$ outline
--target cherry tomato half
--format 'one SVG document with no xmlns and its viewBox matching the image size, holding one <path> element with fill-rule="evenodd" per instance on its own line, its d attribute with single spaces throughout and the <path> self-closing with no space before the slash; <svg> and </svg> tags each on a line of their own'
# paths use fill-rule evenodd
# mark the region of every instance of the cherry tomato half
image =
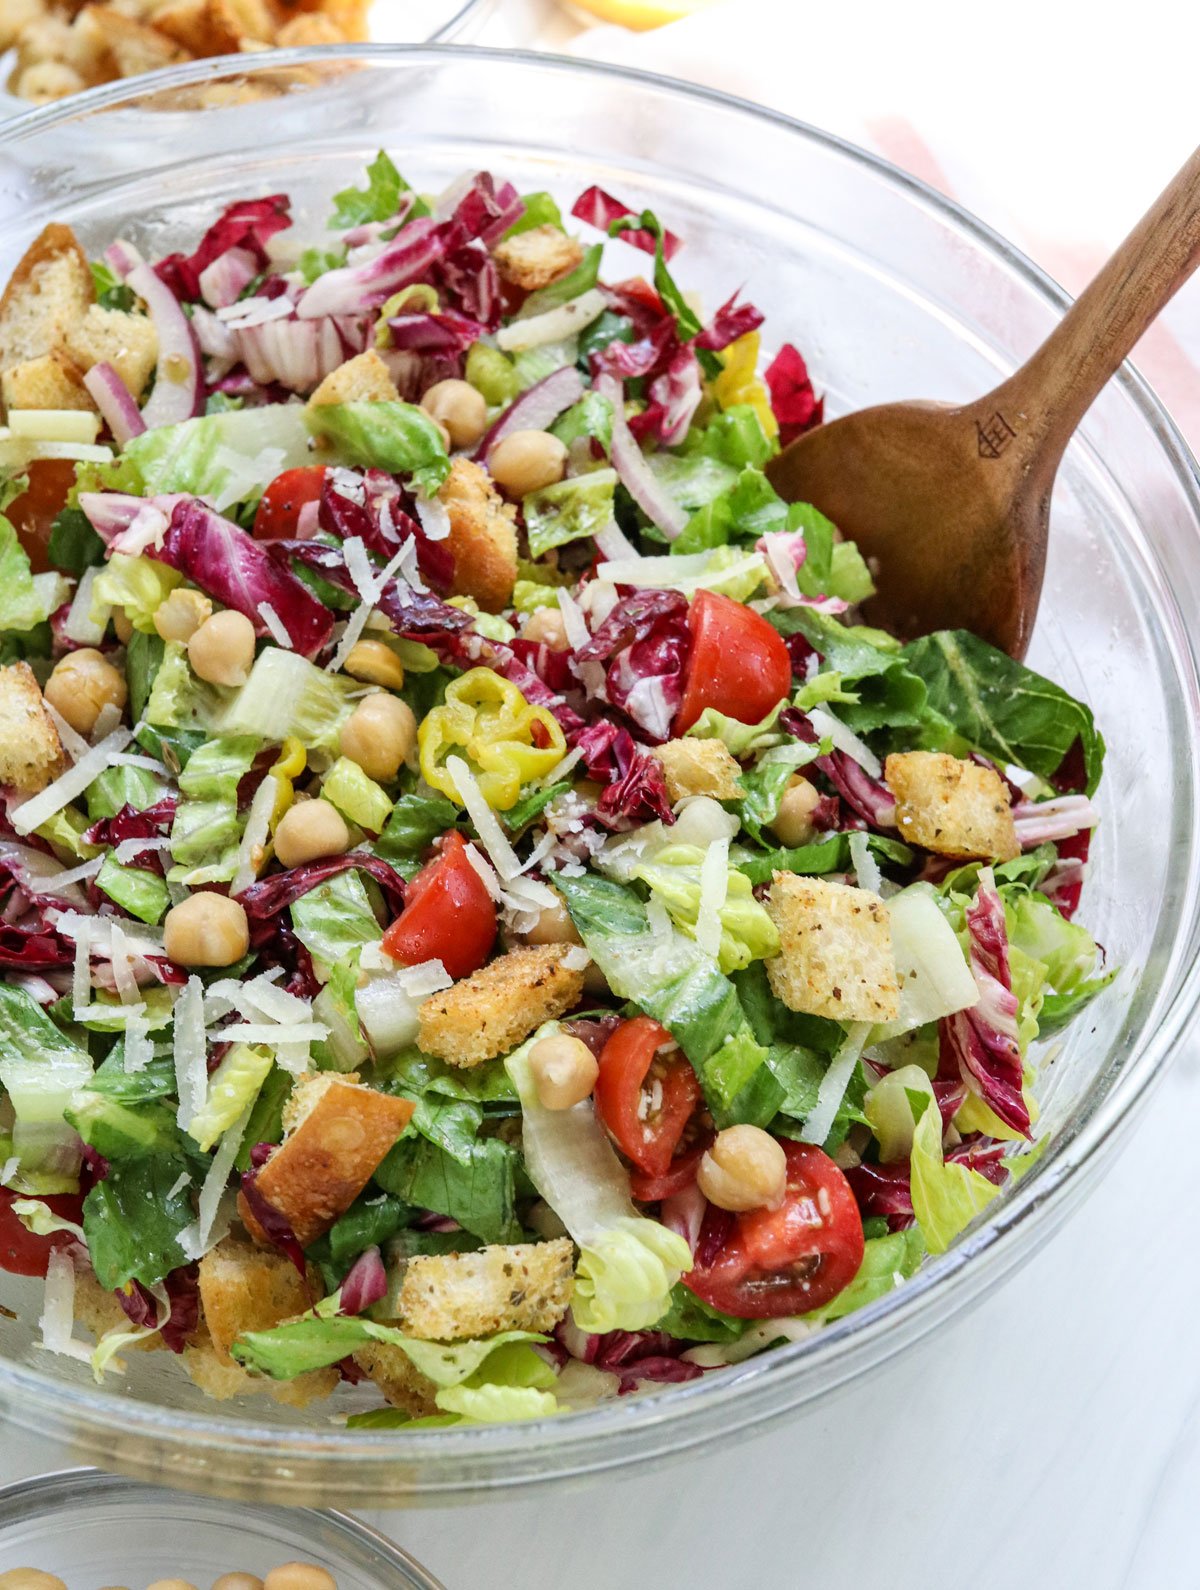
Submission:
<svg viewBox="0 0 1200 1590">
<path fill-rule="evenodd" d="M 689 612 L 692 648 L 685 679 L 683 696 L 672 731 L 676 737 L 686 732 L 709 706 L 748 725 L 759 722 L 789 692 L 792 674 L 790 658 L 782 637 L 761 615 L 731 598 L 702 589 L 692 602 Z"/>
<path fill-rule="evenodd" d="M 326 474 L 325 466 L 313 465 L 293 468 L 282 473 L 267 487 L 257 509 L 253 532 L 255 539 L 294 539 L 298 536 L 297 521 L 301 510 L 310 503 L 319 501 Z"/>
<path fill-rule="evenodd" d="M 683 1192 L 695 1182 L 700 1161 L 712 1142 L 714 1134 L 710 1131 L 704 1133 L 695 1143 L 675 1155 L 666 1171 L 661 1176 L 652 1176 L 636 1170 L 629 1177 L 634 1198 L 641 1202 L 657 1202 Z"/>
<path fill-rule="evenodd" d="M 784 1202 L 778 1210 L 758 1209 L 732 1217 L 724 1240 L 713 1255 L 704 1257 L 683 1279 L 683 1284 L 709 1304 L 739 1318 L 769 1318 L 799 1314 L 823 1306 L 852 1282 L 863 1260 L 864 1242 L 861 1216 L 846 1177 L 823 1151 L 812 1145 L 786 1141 L 787 1187 Z M 699 1253 L 703 1255 L 706 1245 L 702 1231 Z"/>
<path fill-rule="evenodd" d="M 6 513 L 30 562 L 32 572 L 43 572 L 48 569 L 47 550 L 50 533 L 54 520 L 66 505 L 68 495 L 75 482 L 75 465 L 71 460 L 33 460 L 24 471 L 28 481 L 28 488 L 11 503 Z"/>
<path fill-rule="evenodd" d="M 599 1057 L 599 1073 L 594 1092 L 595 1107 L 601 1121 L 621 1149 L 639 1170 L 656 1179 L 668 1172 L 685 1127 L 701 1099 L 700 1084 L 690 1063 L 678 1048 L 663 1056 L 657 1052 L 674 1041 L 667 1030 L 649 1017 L 639 1016 L 622 1024 L 607 1041 Z"/>
<path fill-rule="evenodd" d="M 424 867 L 408 887 L 404 908 L 383 936 L 384 952 L 407 965 L 417 965 L 434 958 L 441 960 L 449 975 L 457 981 L 483 966 L 495 942 L 497 927 L 496 909 L 483 881 L 467 857 L 465 840 L 457 830 L 450 830 L 439 842 L 439 854 Z"/>
<path fill-rule="evenodd" d="M 74 1239 L 70 1233 L 55 1233 L 49 1236 L 39 1236 L 27 1230 L 12 1209 L 13 1198 L 22 1196 L 0 1188 L 0 1269 L 11 1274 L 42 1277 L 46 1275 L 51 1253 L 70 1244 Z M 44 1200 L 56 1215 L 79 1224 L 82 1218 L 83 1197 L 73 1195 L 50 1196 Z"/>
</svg>

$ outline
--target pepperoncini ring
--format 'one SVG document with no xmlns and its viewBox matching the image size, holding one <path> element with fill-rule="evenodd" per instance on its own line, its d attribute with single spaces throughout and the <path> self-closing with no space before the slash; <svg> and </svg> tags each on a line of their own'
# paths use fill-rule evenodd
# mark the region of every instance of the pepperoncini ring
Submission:
<svg viewBox="0 0 1200 1590">
<path fill-rule="evenodd" d="M 566 744 L 562 729 L 548 709 L 530 704 L 516 685 L 486 667 L 471 669 L 447 686 L 444 702 L 427 715 L 418 732 L 420 768 L 427 783 L 459 804 L 464 804 L 445 763 L 451 755 L 462 754 L 475 775 L 483 798 L 494 810 L 507 810 L 517 803 L 523 785 L 545 776 L 565 756 Z"/>
<path fill-rule="evenodd" d="M 289 736 L 283 742 L 278 759 L 269 771 L 276 780 L 277 788 L 269 825 L 272 833 L 294 801 L 294 782 L 305 770 L 307 763 L 307 751 L 302 742 L 295 736 Z"/>
</svg>

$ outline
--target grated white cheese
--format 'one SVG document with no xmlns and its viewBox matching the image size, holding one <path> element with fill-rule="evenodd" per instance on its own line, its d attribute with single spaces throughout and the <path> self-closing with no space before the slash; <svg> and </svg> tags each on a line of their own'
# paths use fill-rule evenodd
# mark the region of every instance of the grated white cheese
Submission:
<svg viewBox="0 0 1200 1590">
<path fill-rule="evenodd" d="M 125 766 L 137 768 L 152 772 L 163 778 L 169 777 L 169 771 L 163 762 L 155 758 L 142 754 L 117 752 L 110 757 L 110 766 Z"/>
<path fill-rule="evenodd" d="M 591 962 L 592 957 L 586 948 L 581 945 L 571 945 L 564 955 L 561 962 L 562 967 L 567 970 L 584 970 Z"/>
<path fill-rule="evenodd" d="M 96 743 L 104 738 L 120 725 L 122 718 L 122 709 L 114 702 L 105 702 L 98 714 L 90 736 L 90 743 Z"/>
<path fill-rule="evenodd" d="M 97 647 L 103 640 L 111 609 L 108 605 L 102 606 L 99 621 L 92 619 L 92 589 L 100 569 L 96 566 L 88 566 L 80 577 L 69 611 L 62 627 L 64 636 L 82 646 Z"/>
<path fill-rule="evenodd" d="M 849 840 L 849 848 L 858 886 L 879 895 L 883 893 L 883 879 L 882 874 L 870 850 L 868 836 L 862 831 L 851 832 Z"/>
<path fill-rule="evenodd" d="M 135 861 L 138 856 L 150 851 L 159 852 L 169 850 L 171 842 L 168 836 L 163 838 L 136 838 L 120 841 L 115 848 L 114 854 L 118 862 L 124 865 L 129 865 Z"/>
<path fill-rule="evenodd" d="M 452 529 L 448 510 L 439 500 L 418 494 L 415 498 L 415 506 L 418 519 L 427 538 L 431 541 L 439 541 L 448 538 Z"/>
<path fill-rule="evenodd" d="M 272 637 L 278 645 L 289 650 L 294 649 L 291 636 L 271 603 L 263 601 L 257 604 L 257 609 Z"/>
<path fill-rule="evenodd" d="M 92 1349 L 73 1339 L 75 1292 L 75 1270 L 71 1258 L 59 1249 L 50 1253 L 45 1281 L 43 1311 L 40 1319 L 41 1337 L 40 1346 L 47 1351 L 90 1363 Z"/>
<path fill-rule="evenodd" d="M 550 771 L 537 781 L 538 785 L 543 788 L 547 788 L 564 779 L 569 772 L 583 759 L 583 750 L 577 746 L 566 754 Z"/>
<path fill-rule="evenodd" d="M 132 951 L 130 942 L 118 921 L 112 920 L 110 934 L 110 949 L 112 973 L 117 992 L 122 1004 L 130 1005 L 138 1003 L 138 988 L 132 967 Z"/>
<path fill-rule="evenodd" d="M 128 1006 L 126 1016 L 124 1054 L 124 1069 L 126 1073 L 142 1072 L 154 1057 L 154 1044 L 150 1038 L 145 1003 Z"/>
<path fill-rule="evenodd" d="M 343 549 L 347 570 L 363 603 L 369 607 L 373 605 L 378 597 L 379 591 L 374 570 L 368 557 L 364 543 L 360 537 L 350 536 L 343 542 Z"/>
<path fill-rule="evenodd" d="M 394 975 L 397 983 L 410 998 L 418 999 L 451 987 L 454 982 L 440 959 L 432 959 L 412 966 L 398 968 Z"/>
<path fill-rule="evenodd" d="M 91 991 L 90 952 L 90 935 L 81 932 L 75 941 L 75 951 L 72 982 L 72 1000 L 76 1012 L 90 1003 Z"/>
<path fill-rule="evenodd" d="M 521 873 L 521 864 L 515 852 L 505 836 L 498 820 L 482 794 L 477 782 L 462 757 L 450 756 L 445 764 L 458 794 L 470 817 L 482 844 L 499 876 L 507 881 L 516 878 Z"/>
<path fill-rule="evenodd" d="M 814 707 L 807 714 L 813 727 L 822 738 L 828 738 L 837 749 L 841 750 L 859 764 L 872 778 L 879 779 L 882 774 L 882 767 L 877 757 L 864 742 L 830 712 L 826 708 Z"/>
<path fill-rule="evenodd" d="M 179 1176 L 167 1195 L 168 1201 L 174 1198 L 187 1187 L 191 1185 L 191 1175 L 185 1171 Z"/>
<path fill-rule="evenodd" d="M 697 942 L 715 961 L 719 956 L 722 934 L 721 912 L 727 900 L 729 869 L 729 838 L 723 838 L 711 842 L 706 849 L 700 869 L 700 893 L 696 931 Z"/>
<path fill-rule="evenodd" d="M 47 699 L 44 704 L 49 715 L 54 723 L 64 750 L 74 763 L 89 750 L 89 742 L 69 725 L 53 705 Z"/>
<path fill-rule="evenodd" d="M 330 470 L 329 483 L 333 490 L 357 505 L 363 505 L 366 501 L 364 479 L 360 471 L 341 466 L 335 466 Z"/>
<path fill-rule="evenodd" d="M 194 1224 L 179 1233 L 178 1243 L 186 1258 L 192 1261 L 200 1260 L 225 1234 L 218 1226 L 218 1214 L 253 1108 L 253 1102 L 246 1107 L 238 1120 L 222 1136 L 202 1185 L 198 1200 L 198 1218 Z"/>
<path fill-rule="evenodd" d="M 73 868 L 49 876 L 37 877 L 28 874 L 24 887 L 29 894 L 60 894 L 71 885 L 95 876 L 100 870 L 103 864 L 103 857 L 99 857 Z"/>
<path fill-rule="evenodd" d="M 179 1104 L 176 1121 L 182 1130 L 187 1130 L 205 1103 L 208 1085 L 203 986 L 197 976 L 191 975 L 174 1007 L 174 1036 L 173 1053 Z"/>
<path fill-rule="evenodd" d="M 261 782 L 251 802 L 244 831 L 238 848 L 236 872 L 230 886 L 231 895 L 236 896 L 253 883 L 257 877 L 270 836 L 270 820 L 273 813 L 279 788 L 278 778 L 269 773 Z"/>
<path fill-rule="evenodd" d="M 12 825 L 18 835 L 25 836 L 44 823 L 83 792 L 132 738 L 132 729 L 122 728 L 115 731 L 80 757 L 76 764 L 48 786 L 15 809 L 9 808 Z"/>
<path fill-rule="evenodd" d="M 294 306 L 288 296 L 284 294 L 270 299 L 259 296 L 239 300 L 215 311 L 216 317 L 232 329 L 243 329 L 267 323 L 274 320 L 285 319 L 293 314 Z"/>
<path fill-rule="evenodd" d="M 242 1022 L 231 1024 L 220 1029 L 217 1035 L 222 1041 L 237 1041 L 254 1044 L 297 1043 L 310 1043 L 324 1041 L 329 1035 L 328 1027 L 318 1022 L 287 1024 L 271 1022 Z"/>
<path fill-rule="evenodd" d="M 832 1060 L 819 1086 L 816 1104 L 804 1122 L 801 1135 L 803 1141 L 819 1145 L 827 1140 L 850 1079 L 861 1056 L 871 1030 L 871 1023 L 858 1022 L 849 1024 L 845 1038 Z"/>
<path fill-rule="evenodd" d="M 578 651 L 589 643 L 591 636 L 582 611 L 566 587 L 559 587 L 557 594 L 559 607 L 562 615 L 565 634 L 572 651 Z"/>
</svg>

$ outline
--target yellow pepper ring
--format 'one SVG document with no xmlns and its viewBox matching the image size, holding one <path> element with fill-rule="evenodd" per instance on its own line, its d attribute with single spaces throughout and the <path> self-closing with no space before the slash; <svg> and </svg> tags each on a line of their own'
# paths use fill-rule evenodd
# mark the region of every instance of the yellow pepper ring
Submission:
<svg viewBox="0 0 1200 1590">
<path fill-rule="evenodd" d="M 277 792 L 270 820 L 270 829 L 272 833 L 294 801 L 294 780 L 303 773 L 307 764 L 307 752 L 302 742 L 297 737 L 289 736 L 282 744 L 279 757 L 269 771 L 277 780 Z"/>
<path fill-rule="evenodd" d="M 427 783 L 462 806 L 463 802 L 445 764 L 450 755 L 464 754 L 490 807 L 503 812 L 517 803 L 523 785 L 545 776 L 565 756 L 566 744 L 562 729 L 548 708 L 530 705 L 516 685 L 486 667 L 470 670 L 448 685 L 444 702 L 427 715 L 418 732 L 420 769 Z"/>
</svg>

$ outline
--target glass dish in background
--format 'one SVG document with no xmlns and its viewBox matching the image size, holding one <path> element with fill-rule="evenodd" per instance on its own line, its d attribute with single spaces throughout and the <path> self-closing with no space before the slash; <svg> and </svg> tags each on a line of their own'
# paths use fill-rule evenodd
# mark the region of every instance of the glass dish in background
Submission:
<svg viewBox="0 0 1200 1590">
<path fill-rule="evenodd" d="M 444 1590 L 440 1584 L 402 1550 L 365 1525 L 341 1513 L 256 1508 L 177 1493 L 93 1470 L 68 1470 L 0 1489 L 0 1571 L 29 1566 L 59 1575 L 71 1590 L 99 1590 L 100 1586 L 128 1585 L 137 1590 L 160 1578 L 179 1576 L 205 1590 L 221 1574 L 237 1570 L 263 1575 L 282 1563 L 299 1560 L 319 1565 L 335 1576 L 339 1590 Z"/>
<path fill-rule="evenodd" d="M 1128 368 L 1097 402 L 1067 455 L 1057 488 L 1043 609 L 1029 661 L 1094 706 L 1110 748 L 1084 920 L 1124 972 L 1065 1038 L 1041 1096 L 1050 1149 L 951 1250 L 894 1293 L 812 1337 L 707 1378 L 535 1424 L 382 1431 L 341 1429 L 325 1403 L 298 1415 L 261 1397 L 230 1405 L 208 1402 L 164 1353 L 130 1354 L 128 1377 L 95 1386 L 86 1367 L 35 1350 L 40 1291 L 5 1277 L 2 1300 L 20 1317 L 0 1320 L 0 1405 L 9 1418 L 73 1440 L 80 1458 L 172 1484 L 245 1498 L 386 1506 L 477 1495 L 651 1460 L 730 1437 L 832 1394 L 985 1293 L 1051 1233 L 1100 1172 L 1190 1020 L 1197 996 L 1200 913 L 1197 769 L 1200 499 L 1192 461 L 1164 411 Z M 738 286 L 766 312 L 769 345 L 791 339 L 803 350 L 832 413 L 911 395 L 963 401 L 989 389 L 1037 345 L 1062 313 L 1063 294 L 1007 244 L 942 198 L 874 158 L 790 120 L 713 93 L 590 64 L 464 48 L 376 48 L 256 57 L 238 67 L 241 80 L 307 72 L 305 89 L 201 115 L 162 111 L 212 71 L 206 64 L 95 92 L 0 129 L 0 279 L 48 219 L 70 221 L 93 253 L 119 234 L 154 252 L 189 246 L 230 199 L 286 190 L 295 196 L 300 227 L 322 228 L 332 192 L 355 180 L 381 144 L 420 189 L 438 189 L 469 167 L 487 166 L 525 190 L 550 189 L 566 205 L 591 182 L 658 213 L 687 243 L 677 270 L 712 308 Z M 610 276 L 647 271 L 646 257 L 615 243 Z M 146 95 L 153 94 L 156 136 L 147 139 Z"/>
</svg>

